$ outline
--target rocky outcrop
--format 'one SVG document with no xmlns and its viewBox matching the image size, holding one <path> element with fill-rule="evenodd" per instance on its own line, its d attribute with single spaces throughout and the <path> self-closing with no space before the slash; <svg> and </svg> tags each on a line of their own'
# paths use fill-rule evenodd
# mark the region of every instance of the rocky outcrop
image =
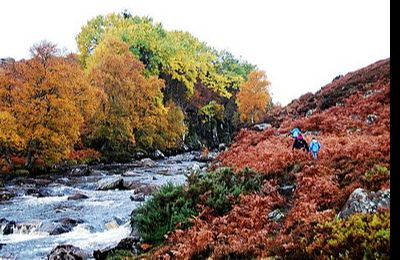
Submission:
<svg viewBox="0 0 400 260">
<path fill-rule="evenodd" d="M 48 260 L 62 260 L 66 259 L 71 260 L 79 260 L 88 259 L 89 256 L 81 249 L 72 245 L 67 244 L 65 245 L 59 245 L 53 249 L 47 257 Z"/>
<path fill-rule="evenodd" d="M 357 189 L 353 191 L 349 198 L 337 216 L 339 218 L 346 218 L 355 213 L 376 213 L 378 209 L 382 208 L 386 209 L 390 208 L 390 189 L 383 190 L 375 192 L 373 191 L 369 192 L 361 188 L 357 188 Z"/>
</svg>

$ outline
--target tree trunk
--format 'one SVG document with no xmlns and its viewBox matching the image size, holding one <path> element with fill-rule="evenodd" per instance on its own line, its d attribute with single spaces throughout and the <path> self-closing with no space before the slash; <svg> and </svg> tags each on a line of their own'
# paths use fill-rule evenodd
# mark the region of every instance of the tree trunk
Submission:
<svg viewBox="0 0 400 260">
<path fill-rule="evenodd" d="M 28 154 L 27 152 L 25 167 L 26 167 L 28 171 L 31 171 L 32 167 L 33 169 L 34 159 L 33 154 L 31 150 L 28 150 Z"/>
</svg>

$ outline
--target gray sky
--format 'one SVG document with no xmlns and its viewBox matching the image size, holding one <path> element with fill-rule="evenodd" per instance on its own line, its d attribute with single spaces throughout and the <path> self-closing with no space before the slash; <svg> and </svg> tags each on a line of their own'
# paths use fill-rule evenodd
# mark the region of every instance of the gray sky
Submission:
<svg viewBox="0 0 400 260">
<path fill-rule="evenodd" d="M 335 76 L 353 71 L 368 65 L 376 61 L 390 57 L 390 0 L 301 0 L 203 0 L 199 1 L 179 0 L 60 0 L 0 0 L 0 58 L 11 57 L 16 59 L 29 58 L 29 49 L 33 44 L 44 40 L 48 40 L 69 51 L 77 52 L 75 37 L 88 20 L 99 14 L 118 12 L 126 9 L 134 15 L 149 16 L 156 22 L 161 22 L 166 30 L 185 30 L 200 40 L 219 50 L 226 49 L 238 57 L 257 65 L 259 69 L 266 71 L 267 76 L 271 83 L 271 90 L 274 102 L 280 102 L 283 106 L 303 94 L 310 92 L 314 93 L 332 80 Z"/>
</svg>

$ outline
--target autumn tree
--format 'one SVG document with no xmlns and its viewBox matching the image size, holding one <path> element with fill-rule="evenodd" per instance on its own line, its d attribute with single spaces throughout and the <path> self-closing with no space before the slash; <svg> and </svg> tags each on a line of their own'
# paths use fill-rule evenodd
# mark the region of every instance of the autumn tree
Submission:
<svg viewBox="0 0 400 260">
<path fill-rule="evenodd" d="M 165 126 L 171 123 L 168 119 L 169 113 L 176 114 L 175 108 L 164 108 L 162 90 L 164 86 L 164 82 L 156 76 L 145 76 L 145 66 L 130 52 L 127 44 L 110 34 L 105 39 L 96 49 L 87 61 L 88 72 L 92 85 L 104 91 L 105 95 L 101 102 L 100 109 L 96 112 L 95 119 L 92 123 L 93 129 L 91 136 L 92 141 L 99 149 L 113 153 L 121 151 L 129 152 L 138 147 L 148 150 L 163 149 L 175 147 L 176 143 L 172 143 L 171 139 L 176 140 L 176 135 L 182 135 L 185 129 L 181 127 L 172 129 Z M 176 124 L 183 124 L 183 116 L 177 115 Z M 173 137 L 168 138 L 169 134 Z"/>
<path fill-rule="evenodd" d="M 6 151 L 6 158 L 11 150 L 25 157 L 27 169 L 31 169 L 36 159 L 41 158 L 47 163 L 57 162 L 66 156 L 72 148 L 73 144 L 78 140 L 85 118 L 89 118 L 96 109 L 96 91 L 89 86 L 79 65 L 75 60 L 58 55 L 58 50 L 54 44 L 44 41 L 33 46 L 31 50 L 32 58 L 28 60 L 22 60 L 5 66 L 2 70 L 0 78 L 0 109 L 1 113 L 0 126 L 2 134 L 0 138 L 2 149 Z"/>
<path fill-rule="evenodd" d="M 115 14 L 99 15 L 88 21 L 76 38 L 81 62 L 86 69 L 91 70 L 91 66 L 96 63 L 91 62 L 92 57 L 107 38 L 112 37 L 126 43 L 133 56 L 144 64 L 144 76 L 156 76 L 164 80 L 166 86 L 162 89 L 164 106 L 168 101 L 172 101 L 183 110 L 189 130 L 191 136 L 204 136 L 204 140 L 211 135 L 207 129 L 203 129 L 203 125 L 199 124 L 203 115 L 200 109 L 212 101 L 227 107 L 222 121 L 216 120 L 215 126 L 221 126 L 219 135 L 226 135 L 227 130 L 231 133 L 237 124 L 231 124 L 238 108 L 235 103 L 236 96 L 239 86 L 247 80 L 247 74 L 256 67 L 250 63 L 237 59 L 230 53 L 226 51 L 217 51 L 187 32 L 181 31 L 166 31 L 160 23 L 156 23 L 149 17 L 134 16 L 125 11 L 121 14 Z M 196 90 L 200 86 L 215 94 L 208 95 L 209 99 L 199 106 L 195 105 L 196 101 Z M 138 133 L 144 138 L 144 133 L 152 133 L 155 129 L 147 128 Z M 195 137 L 193 143 L 198 143 Z M 229 142 L 229 138 L 224 141 Z"/>
<path fill-rule="evenodd" d="M 248 80 L 240 86 L 239 92 L 237 96 L 237 100 L 238 110 L 240 114 L 240 118 L 242 122 L 249 122 L 253 123 L 261 118 L 262 114 L 266 112 L 267 106 L 271 99 L 268 88 L 270 83 L 267 79 L 266 75 L 264 71 L 257 70 L 255 71 L 251 71 L 248 76 Z"/>
</svg>

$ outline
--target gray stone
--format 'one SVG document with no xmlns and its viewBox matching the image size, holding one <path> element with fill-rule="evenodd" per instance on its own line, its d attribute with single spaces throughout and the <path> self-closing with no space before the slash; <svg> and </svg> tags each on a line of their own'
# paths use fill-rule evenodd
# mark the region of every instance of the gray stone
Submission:
<svg viewBox="0 0 400 260">
<path fill-rule="evenodd" d="M 152 159 L 148 158 L 142 158 L 144 159 L 140 160 L 140 164 L 144 167 L 154 167 L 156 164 Z"/>
<path fill-rule="evenodd" d="M 70 200 L 77 200 L 90 198 L 88 196 L 82 193 L 77 192 L 76 194 L 75 192 L 75 194 L 68 197 L 67 199 Z"/>
<path fill-rule="evenodd" d="M 130 199 L 133 201 L 145 201 L 145 195 L 143 194 L 134 194 L 130 196 Z"/>
<path fill-rule="evenodd" d="M 76 226 L 79 224 L 83 223 L 83 220 L 77 219 L 66 218 L 62 218 L 62 219 L 57 220 L 54 222 L 43 227 L 42 231 L 48 232 L 50 236 L 51 235 L 57 235 L 69 232 Z"/>
<path fill-rule="evenodd" d="M 8 220 L 4 218 L 0 218 L 0 234 L 4 235 L 8 235 L 13 233 L 13 229 L 16 225 L 15 221 L 8 221 Z"/>
<path fill-rule="evenodd" d="M 79 260 L 88 259 L 89 257 L 83 250 L 79 248 L 72 245 L 67 244 L 65 245 L 59 245 L 54 248 L 47 257 L 48 260 Z"/>
<path fill-rule="evenodd" d="M 155 150 L 152 156 L 154 159 L 164 159 L 165 157 L 165 155 L 159 150 Z"/>
<path fill-rule="evenodd" d="M 378 118 L 379 117 L 373 114 L 369 114 L 368 116 L 367 114 L 366 124 L 371 124 L 375 122 Z"/>
<path fill-rule="evenodd" d="M 123 189 L 124 187 L 124 182 L 123 178 L 114 178 L 112 179 L 106 179 L 99 181 L 98 185 L 97 190 L 106 190 L 119 189 Z"/>
<path fill-rule="evenodd" d="M 3 201 L 8 200 L 15 196 L 15 195 L 10 192 L 6 190 L 0 190 L 0 201 Z"/>
<path fill-rule="evenodd" d="M 281 194 L 286 196 L 290 196 L 292 195 L 295 188 L 295 186 L 293 185 L 285 185 L 287 186 L 283 186 L 279 188 L 279 190 Z"/>
<path fill-rule="evenodd" d="M 252 127 L 253 130 L 260 131 L 264 131 L 264 130 L 272 127 L 272 125 L 267 123 L 260 123 L 262 124 L 257 124 Z"/>
<path fill-rule="evenodd" d="M 268 214 L 268 218 L 274 221 L 279 221 L 283 219 L 284 218 L 284 214 L 278 209 L 276 209 L 272 211 Z"/>
<path fill-rule="evenodd" d="M 390 208 L 390 189 L 382 190 L 375 192 L 369 192 L 361 188 L 357 188 L 349 197 L 347 201 L 339 213 L 338 212 L 337 218 L 346 218 L 355 213 L 376 213 L 379 208 L 383 208 L 385 209 Z"/>
</svg>

